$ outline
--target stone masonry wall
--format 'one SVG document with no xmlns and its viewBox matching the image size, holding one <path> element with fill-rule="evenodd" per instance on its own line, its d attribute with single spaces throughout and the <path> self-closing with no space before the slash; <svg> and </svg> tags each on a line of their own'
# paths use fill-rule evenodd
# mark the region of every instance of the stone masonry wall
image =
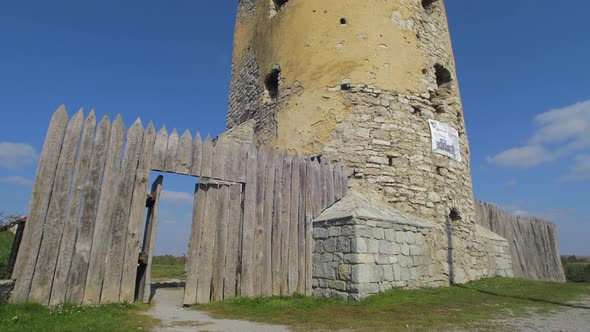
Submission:
<svg viewBox="0 0 590 332">
<path fill-rule="evenodd" d="M 447 280 L 435 279 L 436 269 L 426 243 L 426 235 L 432 229 L 383 222 L 352 218 L 345 220 L 315 223 L 313 232 L 315 244 L 313 258 L 314 296 L 333 297 L 352 300 L 360 300 L 371 294 L 376 294 L 395 287 L 412 288 L 428 286 L 439 286 L 448 284 Z"/>
</svg>

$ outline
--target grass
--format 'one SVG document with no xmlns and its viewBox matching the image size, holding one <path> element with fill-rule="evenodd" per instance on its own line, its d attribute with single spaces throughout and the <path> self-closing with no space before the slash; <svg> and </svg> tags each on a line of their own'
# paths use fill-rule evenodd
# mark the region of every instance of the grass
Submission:
<svg viewBox="0 0 590 332">
<path fill-rule="evenodd" d="M 153 264 L 151 270 L 151 277 L 152 281 L 162 281 L 166 280 L 175 279 L 185 280 L 186 276 L 185 265 L 165 265 Z"/>
<path fill-rule="evenodd" d="M 120 304 L 92 306 L 61 305 L 50 309 L 34 303 L 25 303 L 23 304 L 0 304 L 0 331 L 123 331 L 149 330 L 159 324 L 158 320 L 140 314 L 139 312 L 147 309 L 149 305 L 137 304 Z"/>
<path fill-rule="evenodd" d="M 454 328 L 487 330 L 487 320 L 504 316 L 520 316 L 535 312 L 542 312 L 558 308 L 563 308 L 567 301 L 575 300 L 583 295 L 590 296 L 590 284 L 580 284 L 543 282 L 504 278 L 494 278 L 474 282 L 464 285 L 447 288 L 434 288 L 418 290 L 392 290 L 376 296 L 372 296 L 361 302 L 356 303 L 327 299 L 308 298 L 300 295 L 284 298 L 277 297 L 249 299 L 241 298 L 195 306 L 198 310 L 205 310 L 217 318 L 243 319 L 266 323 L 287 325 L 296 330 L 330 330 L 353 329 L 359 331 L 391 330 L 416 331 L 428 331 Z"/>
<path fill-rule="evenodd" d="M 8 262 L 10 257 L 12 246 L 14 239 L 14 234 L 10 231 L 0 232 L 0 279 L 9 278 L 8 271 Z"/>
</svg>

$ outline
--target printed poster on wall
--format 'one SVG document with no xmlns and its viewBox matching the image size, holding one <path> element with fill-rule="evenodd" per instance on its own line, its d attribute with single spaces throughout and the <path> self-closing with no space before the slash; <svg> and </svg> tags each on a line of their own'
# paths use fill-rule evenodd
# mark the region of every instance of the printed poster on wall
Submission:
<svg viewBox="0 0 590 332">
<path fill-rule="evenodd" d="M 439 122 L 434 120 L 429 120 L 432 138 L 432 148 L 433 152 L 447 156 L 454 159 L 458 161 L 462 161 L 460 150 L 458 131 L 450 126 L 444 123 Z"/>
</svg>

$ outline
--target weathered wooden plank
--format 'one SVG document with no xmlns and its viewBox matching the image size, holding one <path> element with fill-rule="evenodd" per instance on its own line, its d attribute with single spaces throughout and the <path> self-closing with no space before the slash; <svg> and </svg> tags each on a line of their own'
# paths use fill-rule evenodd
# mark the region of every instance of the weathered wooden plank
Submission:
<svg viewBox="0 0 590 332">
<path fill-rule="evenodd" d="M 179 139 L 178 134 L 175 128 L 174 128 L 168 139 L 168 144 L 167 146 L 165 168 L 164 171 L 169 172 L 175 172 L 176 168 L 177 159 L 177 155 L 179 143 Z"/>
<path fill-rule="evenodd" d="M 240 146 L 239 157 L 239 163 L 238 176 L 239 178 L 237 182 L 240 182 L 245 183 L 247 178 L 246 175 L 247 165 L 248 153 L 250 146 L 245 144 L 244 144 Z"/>
<path fill-rule="evenodd" d="M 342 169 L 340 168 L 340 164 L 337 163 L 334 167 L 334 199 L 338 201 L 342 198 Z"/>
<path fill-rule="evenodd" d="M 251 145 L 248 151 L 244 204 L 244 212 L 242 238 L 241 269 L 241 296 L 246 297 L 250 297 L 254 295 L 253 286 L 253 275 L 256 268 L 253 264 L 253 243 L 256 224 L 256 213 L 257 169 L 257 151 L 255 146 Z"/>
<path fill-rule="evenodd" d="M 194 139 L 193 144 L 193 150 L 191 170 L 191 175 L 196 176 L 200 176 L 201 174 L 202 151 L 203 145 L 200 133 L 198 131 L 197 134 Z"/>
<path fill-rule="evenodd" d="M 329 207 L 333 205 L 335 201 L 335 197 L 334 178 L 334 172 L 333 165 L 329 163 L 325 166 L 327 167 L 326 174 L 327 199 L 327 203 L 325 208 Z"/>
<path fill-rule="evenodd" d="M 142 252 L 147 255 L 147 259 L 145 271 L 140 281 L 138 299 L 147 304 L 150 302 L 151 288 L 151 272 L 154 248 L 158 224 L 159 203 L 163 182 L 163 176 L 159 175 L 152 185 L 151 190 L 151 197 L 154 201 L 148 212 L 146 219 L 146 226 L 143 243 Z"/>
<path fill-rule="evenodd" d="M 91 111 L 84 124 L 82 136 L 82 141 L 79 149 L 78 158 L 75 163 L 74 181 L 69 204 L 67 216 L 63 230 L 53 280 L 49 304 L 56 305 L 64 302 L 66 298 L 67 282 L 75 246 L 77 240 L 76 236 L 81 210 L 82 202 L 88 175 L 91 156 L 96 125 L 96 117 L 94 111 Z"/>
<path fill-rule="evenodd" d="M 179 143 L 177 154 L 177 158 L 175 168 L 176 173 L 188 175 L 191 174 L 191 170 L 193 153 L 193 141 L 191 133 L 187 129 L 181 137 Z"/>
<path fill-rule="evenodd" d="M 313 197 L 314 205 L 314 211 L 313 218 L 315 219 L 322 211 L 322 207 L 321 205 L 323 193 L 323 189 L 321 179 L 321 166 L 318 159 L 316 159 L 312 162 L 313 168 L 313 176 L 315 185 L 314 186 L 314 193 Z"/>
<path fill-rule="evenodd" d="M 291 167 L 291 195 L 289 228 L 288 263 L 288 290 L 289 294 L 293 294 L 297 290 L 298 282 L 298 263 L 299 259 L 298 242 L 299 237 L 298 234 L 298 220 L 300 197 L 300 158 L 296 153 L 292 160 Z"/>
<path fill-rule="evenodd" d="M 265 183 L 263 206 L 264 210 L 263 219 L 263 228 L 262 247 L 263 259 L 260 267 L 261 271 L 261 286 L 262 296 L 271 296 L 273 287 L 272 276 L 272 247 L 273 205 L 275 197 L 274 186 L 275 188 L 276 158 L 272 149 L 271 149 L 267 155 L 265 167 L 264 171 Z"/>
<path fill-rule="evenodd" d="M 290 230 L 291 182 L 292 171 L 291 166 L 292 160 L 290 156 L 286 154 L 283 161 L 282 184 L 282 189 L 281 187 L 282 194 L 281 199 L 282 203 L 281 210 L 281 220 L 279 224 L 280 240 L 281 251 L 280 258 L 281 262 L 280 277 L 280 295 L 285 296 L 289 294 L 288 284 L 289 266 L 289 261 L 288 257 L 289 249 L 289 242 L 290 238 L 289 234 Z"/>
<path fill-rule="evenodd" d="M 271 256 L 272 274 L 272 295 L 276 296 L 280 295 L 281 281 L 281 243 L 282 203 L 283 171 L 285 155 L 285 152 L 281 152 L 278 156 L 275 162 L 275 173 L 273 207 L 272 232 L 272 252 Z"/>
<path fill-rule="evenodd" d="M 72 179 L 74 171 L 76 156 L 80 142 L 84 119 L 83 111 L 81 110 L 75 114 L 68 125 L 58 165 L 57 172 L 53 188 L 39 252 L 36 263 L 30 289 L 29 300 L 45 305 L 49 304 L 50 290 L 53 279 L 61 237 L 63 233 L 67 210 L 66 208 L 70 194 Z"/>
<path fill-rule="evenodd" d="M 124 136 L 124 126 L 122 118 L 118 115 L 112 125 L 108 146 L 107 159 L 104 176 L 98 208 L 89 260 L 83 304 L 96 304 L 100 303 L 100 298 L 106 265 L 106 258 L 112 224 L 112 217 L 114 209 L 114 201 L 117 199 L 116 194 L 116 190 L 121 164 Z"/>
<path fill-rule="evenodd" d="M 217 214 L 216 221 L 217 227 L 215 249 L 213 259 L 212 294 L 212 300 L 218 301 L 223 300 L 224 292 L 224 288 L 225 266 L 227 250 L 229 213 L 230 189 L 228 185 L 221 185 L 219 189 L 217 207 Z"/>
<path fill-rule="evenodd" d="M 197 297 L 197 288 L 199 264 L 199 251 L 202 238 L 202 232 L 204 223 L 207 191 L 207 186 L 204 184 L 196 184 L 195 189 L 191 233 L 189 244 L 187 268 L 187 273 L 183 305 L 191 305 L 196 303 Z"/>
<path fill-rule="evenodd" d="M 145 218 L 145 206 L 150 178 L 152 156 L 155 140 L 155 130 L 153 124 L 150 122 L 143 135 L 143 146 L 136 172 L 136 178 L 133 190 L 130 214 L 128 224 L 126 240 L 120 296 L 119 301 L 132 303 L 134 300 L 135 286 L 137 274 L 138 261 L 142 237 L 142 228 Z"/>
<path fill-rule="evenodd" d="M 210 136 L 208 135 L 203 144 L 202 154 L 201 167 L 201 178 L 210 178 L 212 175 L 212 170 L 214 150 L 213 149 L 213 143 Z"/>
<path fill-rule="evenodd" d="M 224 295 L 224 299 L 235 297 L 237 295 L 239 277 L 238 279 L 240 244 L 240 231 L 242 223 L 242 203 L 243 197 L 241 184 L 235 184 L 230 186 L 230 198 L 228 228 L 227 246 L 225 266 Z"/>
<path fill-rule="evenodd" d="M 342 169 L 342 191 L 343 197 L 345 196 L 348 190 L 348 170 L 346 166 Z"/>
<path fill-rule="evenodd" d="M 323 211 L 328 207 L 330 203 L 330 199 L 328 189 L 329 185 L 328 182 L 328 178 L 330 174 L 330 166 L 326 160 L 322 160 L 321 164 L 320 165 L 320 180 L 322 184 L 322 191 L 321 200 L 322 204 L 320 208 L 321 211 Z"/>
<path fill-rule="evenodd" d="M 93 236 L 103 178 L 108 151 L 108 146 L 111 130 L 111 125 L 109 117 L 105 116 L 101 121 L 98 126 L 93 148 L 92 156 L 88 175 L 84 190 L 84 205 L 81 213 L 80 222 L 76 239 L 76 244 L 71 263 L 71 269 L 68 276 L 66 298 L 66 302 L 82 303 L 86 281 L 89 261 L 90 251 L 92 246 Z M 54 296 L 53 291 L 50 304 L 56 304 L 59 302 Z M 54 282 L 54 292 L 55 290 L 55 280 Z"/>
<path fill-rule="evenodd" d="M 196 302 L 202 304 L 210 301 L 213 266 L 213 254 L 215 249 L 216 229 L 217 225 L 215 221 L 217 213 L 217 196 L 219 192 L 218 186 L 210 184 L 211 185 L 207 185 L 206 194 L 206 199 L 204 215 L 204 219 L 201 242 L 199 251 L 197 267 L 199 268 L 197 283 L 197 295 Z"/>
<path fill-rule="evenodd" d="M 159 131 L 156 137 L 154 148 L 152 165 L 152 169 L 160 171 L 164 171 L 166 167 L 166 156 L 169 136 L 167 130 L 166 126 L 163 126 Z"/>
<path fill-rule="evenodd" d="M 56 171 L 66 129 L 68 122 L 68 116 L 65 108 L 62 104 L 52 116 L 49 125 L 39 160 L 38 167 L 32 192 L 29 204 L 29 215 L 27 221 L 27 226 L 24 230 L 20 248 L 17 257 L 11 278 L 16 279 L 15 286 L 11 298 L 11 302 L 19 302 L 27 300 L 29 293 L 31 280 L 43 232 L 43 227 L 47 214 L 51 193 L 56 175 Z"/>
<path fill-rule="evenodd" d="M 264 202 L 265 178 L 267 152 L 264 147 L 260 147 L 257 155 L 256 194 L 255 224 L 253 242 L 253 263 L 255 267 L 253 277 L 253 286 L 254 296 L 262 296 L 262 271 L 264 251 Z"/>
<path fill-rule="evenodd" d="M 128 131 L 125 155 L 123 165 L 119 174 L 112 218 L 113 218 L 111 231 L 110 242 L 108 249 L 103 287 L 101 295 L 101 303 L 115 303 L 119 301 L 126 245 L 126 240 L 134 186 L 137 172 L 137 168 L 143 146 L 142 144 L 143 140 L 144 129 L 139 118 Z"/>
<path fill-rule="evenodd" d="M 227 147 L 227 168 L 225 172 L 226 180 L 234 182 L 240 182 L 240 178 L 239 174 L 240 168 L 240 145 L 232 142 L 230 142 Z"/>
<path fill-rule="evenodd" d="M 297 227 L 298 231 L 298 278 L 297 291 L 301 294 L 305 294 L 306 281 L 305 266 L 306 254 L 305 256 L 306 244 L 306 232 L 305 228 L 306 216 L 306 160 L 302 158 L 300 159 L 299 176 L 299 206 Z"/>
<path fill-rule="evenodd" d="M 306 165 L 305 188 L 305 296 L 313 296 L 312 279 L 312 269 L 313 247 L 314 243 L 312 230 L 313 222 L 314 200 L 314 193 L 316 190 L 316 183 L 314 177 L 314 162 L 308 158 L 305 163 Z"/>
<path fill-rule="evenodd" d="M 227 151 L 227 143 L 222 140 L 218 140 L 214 146 L 213 161 L 213 165 L 211 173 L 211 177 L 222 180 L 226 180 L 226 172 L 228 156 Z"/>
</svg>

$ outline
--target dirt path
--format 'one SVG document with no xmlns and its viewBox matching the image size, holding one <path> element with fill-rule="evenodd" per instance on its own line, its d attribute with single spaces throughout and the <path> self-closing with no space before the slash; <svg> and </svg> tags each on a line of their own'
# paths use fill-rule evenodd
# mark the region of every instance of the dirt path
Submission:
<svg viewBox="0 0 590 332">
<path fill-rule="evenodd" d="M 153 299 L 154 304 L 152 308 L 144 314 L 162 320 L 162 326 L 155 329 L 156 332 L 173 332 L 196 331 L 257 331 L 276 332 L 289 331 L 287 327 L 270 325 L 264 325 L 252 322 L 236 320 L 223 320 L 213 319 L 203 312 L 182 307 L 183 292 L 182 288 L 158 288 Z"/>
<path fill-rule="evenodd" d="M 583 332 L 590 331 L 590 296 L 577 303 L 572 304 L 572 306 L 547 314 L 535 314 L 531 316 L 523 318 L 515 318 L 494 320 L 491 324 L 498 324 L 498 330 L 503 331 L 501 330 L 511 329 L 516 331 L 531 332 Z"/>
</svg>

